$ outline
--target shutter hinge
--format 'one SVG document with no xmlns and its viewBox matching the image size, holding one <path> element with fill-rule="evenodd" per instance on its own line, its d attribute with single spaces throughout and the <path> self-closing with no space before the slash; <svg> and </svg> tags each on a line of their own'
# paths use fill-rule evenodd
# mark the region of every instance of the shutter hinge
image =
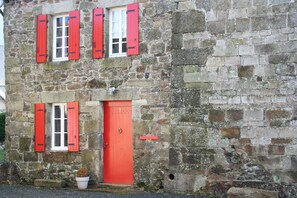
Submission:
<svg viewBox="0 0 297 198">
<path fill-rule="evenodd" d="M 132 47 L 128 47 L 128 49 L 134 49 L 136 47 L 134 46 Z"/>
<path fill-rule="evenodd" d="M 75 54 L 77 52 L 68 52 L 68 54 Z"/>
<path fill-rule="evenodd" d="M 49 22 L 46 20 L 41 20 L 38 22 Z"/>
<path fill-rule="evenodd" d="M 36 110 L 39 112 L 43 112 L 45 110 L 41 109 Z"/>
<path fill-rule="evenodd" d="M 68 17 L 71 19 L 76 18 L 76 16 L 70 16 L 72 17 Z"/>
<path fill-rule="evenodd" d="M 68 144 L 68 146 L 75 146 L 74 142 L 73 144 Z"/>
<path fill-rule="evenodd" d="M 103 52 L 103 50 L 95 50 L 95 52 Z"/>
<path fill-rule="evenodd" d="M 135 12 L 135 9 L 131 10 L 127 10 L 126 13 L 127 15 L 128 13 L 129 12 Z"/>
<path fill-rule="evenodd" d="M 67 109 L 69 110 L 74 109 L 76 108 L 72 107 L 68 107 Z"/>
<path fill-rule="evenodd" d="M 101 16 L 105 17 L 105 14 L 97 14 L 94 16 Z"/>
<path fill-rule="evenodd" d="M 36 144 L 39 146 L 44 146 L 44 144 Z"/>
</svg>

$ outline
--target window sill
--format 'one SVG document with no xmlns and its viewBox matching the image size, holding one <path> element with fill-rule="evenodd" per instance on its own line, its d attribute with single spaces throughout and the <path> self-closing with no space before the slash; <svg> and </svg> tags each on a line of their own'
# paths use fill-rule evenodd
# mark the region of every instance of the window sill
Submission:
<svg viewBox="0 0 297 198">
<path fill-rule="evenodd" d="M 125 54 L 113 54 L 109 55 L 109 58 L 113 58 L 122 57 L 127 57 L 127 56 L 126 52 Z"/>
</svg>

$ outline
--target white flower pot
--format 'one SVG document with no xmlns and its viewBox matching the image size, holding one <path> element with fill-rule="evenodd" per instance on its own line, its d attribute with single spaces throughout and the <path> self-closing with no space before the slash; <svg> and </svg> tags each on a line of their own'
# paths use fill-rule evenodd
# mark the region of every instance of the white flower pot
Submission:
<svg viewBox="0 0 297 198">
<path fill-rule="evenodd" d="M 76 177 L 76 178 L 78 189 L 86 189 L 88 185 L 89 177 L 90 176 L 86 177 Z"/>
</svg>

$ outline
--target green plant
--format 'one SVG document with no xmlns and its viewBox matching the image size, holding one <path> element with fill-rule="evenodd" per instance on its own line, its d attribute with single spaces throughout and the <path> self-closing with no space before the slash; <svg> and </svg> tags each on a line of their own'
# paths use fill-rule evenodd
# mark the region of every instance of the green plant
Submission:
<svg viewBox="0 0 297 198">
<path fill-rule="evenodd" d="M 86 167 L 82 167 L 78 169 L 77 173 L 77 177 L 85 177 L 89 176 L 89 173 L 87 168 Z"/>
<path fill-rule="evenodd" d="M 0 142 L 3 142 L 5 139 L 5 113 L 0 113 Z"/>
</svg>

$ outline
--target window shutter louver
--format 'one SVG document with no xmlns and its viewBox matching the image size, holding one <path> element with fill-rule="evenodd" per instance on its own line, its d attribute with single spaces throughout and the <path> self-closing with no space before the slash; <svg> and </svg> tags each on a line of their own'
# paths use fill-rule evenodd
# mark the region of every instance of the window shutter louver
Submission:
<svg viewBox="0 0 297 198">
<path fill-rule="evenodd" d="M 78 119 L 79 113 L 79 109 L 78 102 L 70 102 L 68 103 L 67 104 L 67 116 L 68 116 L 67 120 L 68 144 L 68 151 L 71 152 L 78 152 L 79 150 L 79 117 Z"/>
<path fill-rule="evenodd" d="M 70 60 L 78 60 L 80 57 L 80 12 L 79 10 L 69 11 L 69 40 L 68 59 Z"/>
<path fill-rule="evenodd" d="M 92 45 L 92 52 L 93 58 L 102 58 L 103 56 L 104 44 L 103 46 L 104 36 L 104 12 L 103 8 L 95 8 L 97 9 L 93 9 L 93 26 Z"/>
<path fill-rule="evenodd" d="M 36 35 L 36 62 L 38 63 L 42 63 L 46 62 L 47 56 L 47 17 L 49 16 L 45 15 L 39 15 L 37 16 Z"/>
<path fill-rule="evenodd" d="M 138 55 L 139 53 L 139 38 L 138 25 L 139 21 L 138 17 L 139 13 L 138 8 L 138 3 L 134 3 L 136 4 L 129 4 L 127 7 L 127 54 L 128 56 L 133 55 Z"/>
<path fill-rule="evenodd" d="M 34 125 L 35 141 L 34 145 L 36 153 L 37 152 L 44 152 L 45 150 L 45 104 L 35 104 L 34 121 Z"/>
</svg>

